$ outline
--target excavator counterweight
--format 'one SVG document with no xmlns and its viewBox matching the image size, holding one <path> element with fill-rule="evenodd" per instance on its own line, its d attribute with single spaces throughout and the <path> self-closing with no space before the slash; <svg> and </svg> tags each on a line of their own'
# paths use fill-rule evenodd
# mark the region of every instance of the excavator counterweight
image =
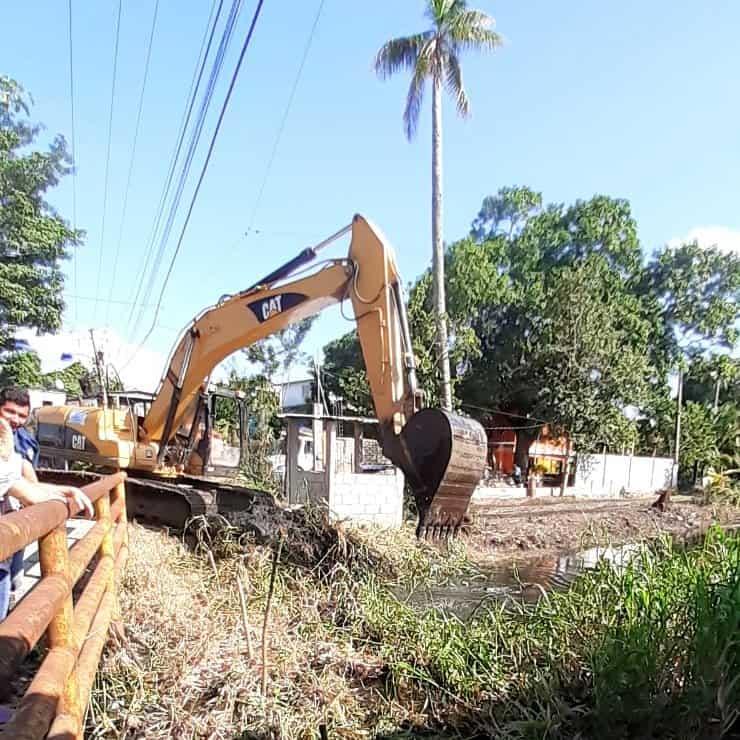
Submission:
<svg viewBox="0 0 740 740">
<path fill-rule="evenodd" d="M 239 495 L 254 499 L 254 492 L 208 477 L 217 467 L 211 462 L 217 441 L 211 397 L 207 391 L 212 371 L 227 356 L 345 299 L 351 301 L 385 455 L 403 471 L 416 500 L 419 516 L 418 534 L 441 536 L 455 533 L 463 522 L 472 492 L 482 476 L 486 458 L 486 437 L 478 422 L 450 412 L 422 407 L 402 286 L 393 250 L 378 228 L 358 214 L 349 225 L 300 254 L 244 291 L 225 297 L 193 319 L 174 348 L 157 391 L 143 415 L 120 409 L 41 408 L 37 419 L 42 454 L 46 459 L 83 462 L 96 469 L 128 469 L 130 488 L 147 492 L 136 512 L 143 517 L 148 511 L 169 525 L 184 527 L 187 515 L 219 511 L 218 501 L 229 499 L 231 509 L 238 508 Z M 319 270 L 298 279 L 288 280 L 331 242 L 351 231 L 349 256 L 325 261 Z M 162 505 L 154 505 L 152 496 L 162 496 Z M 166 500 L 180 495 L 168 510 Z"/>
</svg>

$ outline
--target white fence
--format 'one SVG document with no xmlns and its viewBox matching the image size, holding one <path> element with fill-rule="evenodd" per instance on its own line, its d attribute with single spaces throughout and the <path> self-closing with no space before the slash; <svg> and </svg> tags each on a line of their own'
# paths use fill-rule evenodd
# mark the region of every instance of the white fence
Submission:
<svg viewBox="0 0 740 740">
<path fill-rule="evenodd" d="M 652 494 L 673 484 L 674 462 L 671 458 L 622 455 L 579 455 L 574 487 L 580 494 L 611 497 L 620 495 L 621 491 L 634 494 Z"/>
</svg>

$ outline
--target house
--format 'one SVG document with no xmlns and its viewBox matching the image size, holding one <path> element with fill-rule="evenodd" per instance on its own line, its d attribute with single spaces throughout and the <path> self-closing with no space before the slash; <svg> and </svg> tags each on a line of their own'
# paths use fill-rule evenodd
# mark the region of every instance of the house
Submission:
<svg viewBox="0 0 740 740">
<path fill-rule="evenodd" d="M 281 411 L 293 411 L 298 412 L 311 410 L 314 397 L 314 381 L 310 378 L 305 379 L 286 381 L 275 386 L 279 394 Z"/>
<path fill-rule="evenodd" d="M 489 464 L 497 474 L 509 475 L 513 472 L 516 441 L 516 430 L 519 425 L 527 424 L 527 420 L 509 415 L 497 414 L 489 418 L 486 428 L 488 440 Z M 529 469 L 538 466 L 547 474 L 557 475 L 562 472 L 564 461 L 568 458 L 567 439 L 553 436 L 546 424 L 529 446 Z"/>
<path fill-rule="evenodd" d="M 30 409 L 34 410 L 43 406 L 61 406 L 65 404 L 66 400 L 66 393 L 62 390 L 54 390 L 31 388 L 29 390 Z"/>
</svg>

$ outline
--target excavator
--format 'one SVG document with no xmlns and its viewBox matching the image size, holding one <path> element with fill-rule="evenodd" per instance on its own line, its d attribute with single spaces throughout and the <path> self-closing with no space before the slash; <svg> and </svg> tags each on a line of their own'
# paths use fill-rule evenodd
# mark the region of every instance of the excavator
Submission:
<svg viewBox="0 0 740 740">
<path fill-rule="evenodd" d="M 181 528 L 192 515 L 246 509 L 255 492 L 218 478 L 212 458 L 216 439 L 213 421 L 214 396 L 207 391 L 212 370 L 229 355 L 335 304 L 351 301 L 379 427 L 383 454 L 402 471 L 416 501 L 418 516 L 417 536 L 445 537 L 456 534 L 464 519 L 471 496 L 484 471 L 487 447 L 484 430 L 477 421 L 445 410 L 423 407 L 423 395 L 418 385 L 402 285 L 393 250 L 381 231 L 364 216 L 355 214 L 350 224 L 316 245 L 309 247 L 244 291 L 225 297 L 196 316 L 183 332 L 172 353 L 158 388 L 142 415 L 126 404 L 115 408 L 68 406 L 40 408 L 37 414 L 37 434 L 43 459 L 56 463 L 82 462 L 97 471 L 121 469 L 128 471 L 127 489 L 130 513 Z M 349 232 L 351 236 L 348 257 L 323 260 L 312 266 L 320 251 Z M 83 482 L 79 475 L 68 469 L 62 476 L 67 482 Z M 232 397 L 243 425 L 244 411 L 241 398 Z"/>
</svg>

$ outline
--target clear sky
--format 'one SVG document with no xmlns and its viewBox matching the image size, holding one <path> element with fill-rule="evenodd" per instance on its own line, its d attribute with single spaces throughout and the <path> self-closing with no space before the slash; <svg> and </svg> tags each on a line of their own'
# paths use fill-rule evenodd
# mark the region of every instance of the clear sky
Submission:
<svg viewBox="0 0 740 740">
<path fill-rule="evenodd" d="M 546 201 L 569 202 L 598 192 L 630 199 L 645 251 L 695 230 L 711 227 L 737 245 L 740 226 L 740 163 L 738 74 L 740 70 L 740 4 L 732 0 L 624 0 L 617 2 L 530 0 L 483 0 L 469 3 L 493 15 L 507 42 L 498 53 L 464 59 L 465 82 L 472 101 L 472 118 L 458 121 L 450 104 L 445 109 L 444 148 L 445 240 L 464 236 L 484 197 L 505 185 L 524 184 L 542 191 Z M 267 0 L 249 49 L 154 332 L 146 347 L 165 356 L 186 321 L 224 293 L 236 291 L 348 222 L 358 210 L 377 222 L 395 245 L 404 277 L 411 281 L 425 268 L 430 254 L 430 114 L 426 105 L 417 139 L 409 144 L 403 136 L 401 118 L 408 77 L 382 83 L 372 72 L 373 55 L 386 39 L 425 28 L 422 0 L 326 1 L 252 228 L 256 231 L 244 238 L 319 0 Z M 72 0 L 76 129 L 77 225 L 88 233 L 74 263 L 68 263 L 66 331 L 106 327 L 131 342 L 141 339 L 152 319 L 149 307 L 144 324 L 129 328 L 133 297 L 211 4 L 208 0 L 161 0 L 115 283 L 111 292 L 111 270 L 121 230 L 122 206 L 154 0 L 123 0 L 104 238 L 101 243 L 104 184 L 117 0 Z M 71 139 L 67 1 L 5 4 L 0 71 L 19 80 L 35 97 L 34 118 L 45 123 L 49 135 L 59 132 Z M 201 143 L 206 145 L 255 4 L 246 0 Z M 316 324 L 306 345 L 310 352 L 351 327 L 334 308 Z M 67 177 L 51 198 L 64 217 L 72 217 L 72 179 Z M 183 198 L 178 225 L 195 183 L 191 177 Z M 179 228 L 175 228 L 164 259 L 167 265 Z M 191 172 L 197 174 L 204 150 L 202 146 Z M 101 247 L 105 272 L 97 276 Z"/>
</svg>

